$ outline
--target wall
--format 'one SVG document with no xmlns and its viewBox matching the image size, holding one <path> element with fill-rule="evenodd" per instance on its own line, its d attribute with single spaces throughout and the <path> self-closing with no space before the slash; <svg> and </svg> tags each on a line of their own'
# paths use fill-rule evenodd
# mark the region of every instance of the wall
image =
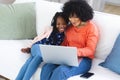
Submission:
<svg viewBox="0 0 120 80">
<path fill-rule="evenodd" d="M 106 0 L 107 3 L 115 4 L 120 6 L 120 0 Z"/>
<path fill-rule="evenodd" d="M 52 1 L 57 2 L 64 3 L 70 0 L 46 0 L 48 1 Z"/>
<path fill-rule="evenodd" d="M 37 0 L 17 0 L 13 3 L 19 3 L 30 2 L 35 2 Z"/>
<path fill-rule="evenodd" d="M 105 2 L 105 0 L 86 0 L 92 7 L 94 10 L 99 11 L 103 11 Z M 70 1 L 68 0 L 48 0 L 46 1 L 51 1 L 64 3 L 67 1 Z"/>
<path fill-rule="evenodd" d="M 105 0 L 89 0 L 89 4 L 91 5 L 94 10 L 99 11 L 103 11 L 105 3 Z"/>
</svg>

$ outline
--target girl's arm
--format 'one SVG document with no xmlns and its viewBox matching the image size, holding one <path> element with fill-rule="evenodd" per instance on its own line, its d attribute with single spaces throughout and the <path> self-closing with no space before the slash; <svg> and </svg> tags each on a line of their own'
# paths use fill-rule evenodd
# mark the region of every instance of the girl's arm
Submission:
<svg viewBox="0 0 120 80">
<path fill-rule="evenodd" d="M 43 40 L 41 39 L 48 38 L 49 37 L 53 29 L 52 27 L 48 28 L 47 28 L 44 33 L 35 37 L 31 42 L 28 47 L 24 48 L 23 48 L 20 50 L 24 53 L 29 53 L 30 51 L 30 47 L 31 49 L 32 45 L 38 41 Z"/>
<path fill-rule="evenodd" d="M 30 49 L 32 45 L 37 42 L 45 38 L 48 38 L 50 35 L 53 29 L 54 28 L 50 27 L 48 28 L 47 28 L 43 34 L 37 36 L 32 40 L 30 45 L 29 47 Z"/>
</svg>

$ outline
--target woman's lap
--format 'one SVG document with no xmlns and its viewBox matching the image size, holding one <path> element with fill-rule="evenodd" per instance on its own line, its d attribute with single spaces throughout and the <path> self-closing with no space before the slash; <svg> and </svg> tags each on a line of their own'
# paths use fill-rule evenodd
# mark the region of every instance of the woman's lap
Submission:
<svg viewBox="0 0 120 80">
<path fill-rule="evenodd" d="M 87 58 L 83 58 L 80 64 L 79 63 L 79 67 L 68 66 L 64 65 L 56 66 L 56 67 L 51 69 L 52 66 L 53 68 L 54 64 L 49 65 L 51 64 L 45 64 L 47 65 L 43 66 L 41 75 L 46 75 L 48 74 L 44 72 L 48 70 L 50 71 L 48 72 L 53 72 L 51 73 L 53 74 L 48 76 L 51 77 L 51 80 L 55 79 L 60 80 L 60 78 L 64 80 L 65 80 L 70 77 L 76 75 L 84 73 L 88 71 L 89 71 L 89 70 L 91 67 L 91 61 L 92 63 L 91 59 Z"/>
</svg>

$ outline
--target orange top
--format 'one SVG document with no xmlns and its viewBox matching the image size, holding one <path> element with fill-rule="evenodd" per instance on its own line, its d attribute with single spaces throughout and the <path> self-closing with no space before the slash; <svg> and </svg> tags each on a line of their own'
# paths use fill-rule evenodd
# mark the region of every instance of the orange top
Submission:
<svg viewBox="0 0 120 80">
<path fill-rule="evenodd" d="M 90 21 L 84 26 L 82 26 L 78 28 L 73 26 L 69 26 L 67 30 L 66 31 L 66 35 L 64 40 L 62 44 L 64 46 L 68 46 L 77 47 L 78 52 L 77 55 L 78 53 L 78 58 L 84 57 L 88 57 L 92 59 L 94 58 L 94 55 L 95 51 L 99 36 L 99 31 L 97 27 Z"/>
</svg>

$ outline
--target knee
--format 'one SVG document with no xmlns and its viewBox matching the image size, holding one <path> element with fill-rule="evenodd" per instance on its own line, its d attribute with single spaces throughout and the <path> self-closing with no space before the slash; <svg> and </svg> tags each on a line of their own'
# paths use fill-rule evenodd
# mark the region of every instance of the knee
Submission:
<svg viewBox="0 0 120 80">
<path fill-rule="evenodd" d="M 57 66 L 57 65 L 49 63 L 47 63 L 43 65 L 42 70 L 52 70 L 58 67 Z"/>
<path fill-rule="evenodd" d="M 62 65 L 58 67 L 55 69 L 55 72 L 59 73 L 58 72 L 62 73 L 66 70 L 66 66 L 64 65 Z"/>
<path fill-rule="evenodd" d="M 40 59 L 42 57 L 38 54 L 37 54 L 34 56 L 38 59 Z"/>
<path fill-rule="evenodd" d="M 41 54 L 40 49 L 38 44 L 36 44 L 32 46 L 31 49 L 31 55 L 34 56 L 39 56 L 37 57 L 41 56 Z"/>
<path fill-rule="evenodd" d="M 91 69 L 92 61 L 92 60 L 85 58 L 84 57 L 79 66 L 79 67 L 81 71 L 85 72 L 89 71 Z M 82 69 L 83 70 L 81 70 L 81 69 Z"/>
<path fill-rule="evenodd" d="M 38 44 L 34 44 L 33 46 L 32 44 L 31 51 L 32 51 L 38 48 L 39 45 Z"/>
<path fill-rule="evenodd" d="M 50 80 L 67 80 L 67 76 L 65 72 L 66 66 L 63 65 L 58 67 L 53 71 L 53 73 L 51 77 Z"/>
</svg>

